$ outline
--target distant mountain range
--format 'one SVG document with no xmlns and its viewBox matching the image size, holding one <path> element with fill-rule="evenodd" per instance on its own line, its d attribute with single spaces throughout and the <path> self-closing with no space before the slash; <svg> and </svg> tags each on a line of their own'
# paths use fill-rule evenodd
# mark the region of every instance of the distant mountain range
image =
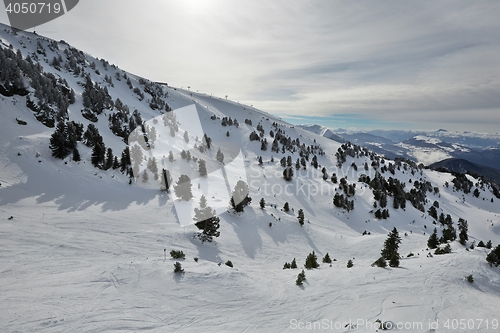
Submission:
<svg viewBox="0 0 500 333">
<path fill-rule="evenodd" d="M 445 170 L 451 172 L 475 174 L 483 176 L 493 181 L 498 184 L 500 184 L 500 170 L 483 166 L 463 159 L 451 158 L 441 161 L 432 164 L 428 167 L 434 170 Z"/>
<path fill-rule="evenodd" d="M 452 132 L 442 129 L 430 132 L 418 131 L 383 130 L 361 131 L 350 131 L 343 129 L 331 129 L 317 125 L 299 125 L 303 128 L 315 133 L 339 142 L 344 142 L 348 141 L 368 148 L 391 159 L 398 157 L 404 157 L 428 166 L 438 162 L 450 159 L 457 159 L 469 162 L 476 165 L 500 170 L 500 134 L 487 134 L 467 132 Z M 472 172 L 478 172 L 471 169 Z"/>
</svg>

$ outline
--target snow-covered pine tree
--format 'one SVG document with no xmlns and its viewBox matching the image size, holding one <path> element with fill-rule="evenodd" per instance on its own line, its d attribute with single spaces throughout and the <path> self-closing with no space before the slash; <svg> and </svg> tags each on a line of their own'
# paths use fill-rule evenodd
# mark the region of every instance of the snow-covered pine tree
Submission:
<svg viewBox="0 0 500 333">
<path fill-rule="evenodd" d="M 180 199 L 184 201 L 189 201 L 193 196 L 191 188 L 192 188 L 191 179 L 186 175 L 181 175 L 178 180 L 176 185 L 174 187 L 174 191 L 176 196 Z"/>
<path fill-rule="evenodd" d="M 391 258 L 394 253 L 399 256 L 398 252 L 397 252 L 399 248 L 399 244 L 401 244 L 401 236 L 400 238 L 399 233 L 396 228 L 395 226 L 394 228 L 388 235 L 388 237 L 384 243 L 384 247 L 381 251 L 381 256 L 387 260 L 391 260 Z"/>
<path fill-rule="evenodd" d="M 207 206 L 207 202 L 206 198 L 203 194 L 200 200 L 200 207 L 194 209 L 195 213 L 194 221 L 196 221 L 195 225 L 198 229 L 203 230 L 198 234 L 198 238 L 203 242 L 207 241 L 211 243 L 214 237 L 219 237 L 220 233 L 218 230 L 220 226 L 220 219 L 216 216 L 216 212 L 211 207 Z"/>
</svg>

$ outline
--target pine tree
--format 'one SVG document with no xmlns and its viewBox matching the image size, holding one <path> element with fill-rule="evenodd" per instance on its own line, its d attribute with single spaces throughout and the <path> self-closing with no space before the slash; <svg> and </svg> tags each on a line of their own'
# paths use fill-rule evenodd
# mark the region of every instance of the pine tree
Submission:
<svg viewBox="0 0 500 333">
<path fill-rule="evenodd" d="M 262 197 L 260 201 L 259 205 L 260 203 L 260 208 L 263 209 L 265 208 L 265 199 L 263 198 Z"/>
<path fill-rule="evenodd" d="M 435 227 L 434 230 L 432 234 L 430 236 L 428 240 L 427 245 L 429 249 L 435 249 L 439 245 L 439 241 L 437 235 L 437 230 Z"/>
<path fill-rule="evenodd" d="M 332 261 L 328 253 L 326 253 L 326 254 L 322 260 L 323 263 L 332 263 Z"/>
<path fill-rule="evenodd" d="M 347 268 L 352 268 L 354 265 L 352 260 L 349 260 L 347 263 Z"/>
<path fill-rule="evenodd" d="M 290 210 L 288 202 L 285 202 L 283 209 L 285 212 L 289 212 Z"/>
<path fill-rule="evenodd" d="M 286 181 L 291 181 L 293 177 L 293 168 L 288 166 L 288 168 L 287 166 L 283 172 L 283 176 Z"/>
<path fill-rule="evenodd" d="M 299 286 L 303 285 L 303 281 L 307 280 L 306 279 L 305 273 L 303 269 L 298 275 L 296 281 L 296 285 L 300 285 Z"/>
<path fill-rule="evenodd" d="M 120 166 L 120 164 L 117 156 L 114 156 L 112 168 L 115 170 L 119 168 Z"/>
<path fill-rule="evenodd" d="M 207 171 L 206 164 L 205 160 L 201 159 L 198 162 L 199 168 L 199 172 L 201 177 L 206 177 L 207 175 Z"/>
<path fill-rule="evenodd" d="M 66 125 L 63 121 L 59 121 L 57 125 L 55 132 L 51 135 L 50 142 L 50 146 L 49 146 L 52 151 L 52 156 L 62 159 L 66 157 L 70 152 L 69 146 L 67 143 L 67 129 Z"/>
<path fill-rule="evenodd" d="M 381 256 L 387 260 L 390 260 L 394 253 L 399 257 L 399 253 L 397 252 L 399 248 L 399 244 L 401 244 L 401 238 L 395 226 L 394 228 L 388 235 L 388 237 L 384 243 L 384 247 L 381 251 Z"/>
<path fill-rule="evenodd" d="M 314 251 L 308 255 L 305 262 L 304 267 L 307 269 L 312 269 L 320 267 L 317 261 L 317 257 Z"/>
<path fill-rule="evenodd" d="M 187 131 L 185 131 L 183 137 L 186 143 L 189 143 L 189 136 Z"/>
<path fill-rule="evenodd" d="M 376 266 L 382 268 L 383 268 L 387 267 L 387 263 L 385 258 L 384 257 L 380 257 L 379 259 L 372 264 L 372 266 Z"/>
<path fill-rule="evenodd" d="M 236 185 L 231 198 L 230 202 L 230 206 L 237 212 L 242 212 L 245 207 L 252 201 L 251 197 L 249 196 L 249 192 L 247 184 L 243 181 L 239 180 Z"/>
<path fill-rule="evenodd" d="M 104 161 L 106 150 L 106 149 L 103 143 L 96 143 L 93 148 L 92 150 L 91 159 L 92 164 L 97 167 L 100 167 Z"/>
<path fill-rule="evenodd" d="M 75 147 L 73 150 L 73 161 L 78 162 L 81 160 L 81 157 L 79 152 L 77 148 Z"/>
<path fill-rule="evenodd" d="M 110 169 L 113 165 L 113 161 L 114 157 L 112 150 L 112 148 L 108 148 L 106 154 L 105 162 L 104 165 L 104 169 L 106 170 Z"/>
<path fill-rule="evenodd" d="M 398 256 L 397 252 L 393 252 L 395 253 L 392 253 L 391 258 L 389 262 L 389 266 L 392 267 L 399 267 L 400 262 L 399 255 Z"/>
<path fill-rule="evenodd" d="M 460 217 L 458 223 L 459 235 L 460 243 L 465 246 L 468 239 L 468 225 L 467 221 L 461 218 Z"/>
<path fill-rule="evenodd" d="M 221 148 L 219 148 L 216 154 L 216 157 L 217 161 L 221 162 L 219 163 L 224 163 L 224 155 L 220 149 Z"/>
<path fill-rule="evenodd" d="M 174 273 L 179 274 L 183 274 L 184 272 L 184 268 L 183 270 L 180 262 L 176 262 L 174 265 Z"/>
<path fill-rule="evenodd" d="M 169 155 L 168 156 L 169 162 L 173 162 L 174 160 L 174 156 L 172 151 L 169 151 Z"/>
<path fill-rule="evenodd" d="M 492 247 L 492 243 L 490 239 L 486 244 L 486 248 L 489 249 L 493 248 Z"/>
<path fill-rule="evenodd" d="M 302 209 L 299 209 L 298 214 L 298 221 L 301 226 L 305 225 L 304 224 L 304 213 Z"/>
<path fill-rule="evenodd" d="M 489 253 L 486 258 L 487 262 L 491 265 L 489 266 L 495 265 L 497 268 L 500 264 L 500 245 L 499 245 Z"/>
<path fill-rule="evenodd" d="M 193 196 L 191 189 L 192 188 L 191 179 L 186 175 L 181 175 L 174 188 L 175 195 L 179 198 L 184 201 L 189 201 Z"/>
<path fill-rule="evenodd" d="M 123 151 L 121 155 L 120 164 L 120 170 L 122 173 L 126 171 L 131 164 L 130 156 L 130 152 L 129 147 L 126 147 Z"/>
<path fill-rule="evenodd" d="M 203 242 L 207 241 L 211 243 L 214 237 L 219 237 L 220 233 L 218 230 L 220 226 L 220 219 L 216 215 L 216 211 L 207 205 L 207 201 L 204 195 L 200 198 L 200 207 L 194 209 L 195 213 L 194 221 L 196 221 L 195 225 L 199 229 L 203 231 L 198 234 L 199 239 Z"/>
<path fill-rule="evenodd" d="M 291 263 L 290 266 L 291 269 L 296 269 L 297 267 L 296 259 L 294 258 Z"/>
<path fill-rule="evenodd" d="M 149 176 L 147 170 L 145 170 L 143 171 L 142 182 L 144 183 L 148 183 L 149 181 Z"/>
</svg>

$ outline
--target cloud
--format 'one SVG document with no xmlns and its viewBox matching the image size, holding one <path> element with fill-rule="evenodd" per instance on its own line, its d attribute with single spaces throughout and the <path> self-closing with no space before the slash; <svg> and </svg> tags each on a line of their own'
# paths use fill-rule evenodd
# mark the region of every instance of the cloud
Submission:
<svg viewBox="0 0 500 333">
<path fill-rule="evenodd" d="M 49 37 L 63 39 L 94 55 L 108 60 L 131 72 L 176 86 L 189 86 L 193 89 L 241 101 L 267 111 L 291 116 L 345 114 L 367 115 L 375 119 L 412 124 L 420 128 L 430 123 L 438 127 L 467 130 L 496 130 L 492 124 L 498 124 L 500 111 L 500 52 L 499 30 L 500 4 L 496 1 L 451 1 L 427 2 L 283 0 L 268 1 L 260 0 L 241 2 L 227 0 L 169 1 L 151 0 L 144 4 L 129 0 L 86 0 L 78 5 L 71 13 L 39 28 L 40 33 L 47 29 Z"/>
</svg>

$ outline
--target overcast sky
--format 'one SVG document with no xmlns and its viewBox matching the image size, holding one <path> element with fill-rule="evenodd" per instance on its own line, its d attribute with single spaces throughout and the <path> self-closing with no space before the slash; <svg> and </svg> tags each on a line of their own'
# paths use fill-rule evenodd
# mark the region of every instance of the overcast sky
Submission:
<svg viewBox="0 0 500 333">
<path fill-rule="evenodd" d="M 465 131 L 500 132 L 500 1 L 398 1 L 226 0 L 81 0 L 77 7 L 62 17 L 37 28 L 38 33 L 58 40 L 62 39 L 96 57 L 103 58 L 125 70 L 156 81 L 166 82 L 173 86 L 186 87 L 239 101 L 281 116 L 295 123 L 319 122 L 330 127 L 445 129 Z M 0 21 L 8 23 L 6 12 L 2 10 Z"/>
</svg>

